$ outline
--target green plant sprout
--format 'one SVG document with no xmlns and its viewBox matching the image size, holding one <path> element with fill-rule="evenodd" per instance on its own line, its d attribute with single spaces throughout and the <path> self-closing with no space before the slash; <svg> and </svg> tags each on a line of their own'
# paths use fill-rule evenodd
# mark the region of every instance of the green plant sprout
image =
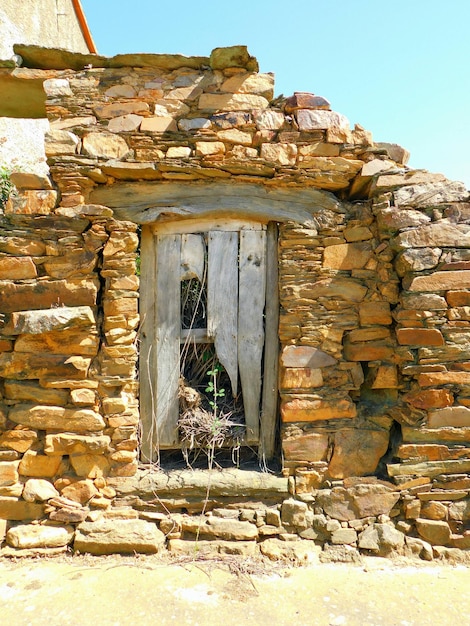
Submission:
<svg viewBox="0 0 470 626">
<path fill-rule="evenodd" d="M 10 176 L 11 172 L 5 167 L 0 167 L 0 208 L 3 208 L 6 204 L 14 187 L 13 183 L 11 181 Z"/>
<path fill-rule="evenodd" d="M 213 369 L 208 371 L 207 374 L 210 378 L 207 387 L 205 388 L 205 392 L 211 394 L 213 399 L 208 401 L 213 410 L 215 416 L 217 416 L 218 408 L 218 399 L 225 396 L 225 388 L 218 388 L 217 383 L 218 377 L 223 367 L 219 364 L 215 364 Z M 214 423 L 214 429 L 216 426 Z"/>
</svg>

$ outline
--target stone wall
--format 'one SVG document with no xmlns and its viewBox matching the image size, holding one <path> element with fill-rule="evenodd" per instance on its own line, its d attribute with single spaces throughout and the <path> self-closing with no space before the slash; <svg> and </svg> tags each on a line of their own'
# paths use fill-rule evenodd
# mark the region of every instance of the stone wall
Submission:
<svg viewBox="0 0 470 626">
<path fill-rule="evenodd" d="M 82 535 L 106 535 L 110 525 L 130 528 L 127 548 L 116 542 L 108 551 L 139 550 L 132 519 L 149 535 L 154 552 L 166 537 L 178 541 L 196 536 L 201 523 L 208 539 L 249 541 L 257 550 L 268 539 L 313 541 L 384 553 L 407 550 L 433 557 L 429 544 L 462 548 L 470 546 L 470 400 L 469 369 L 470 307 L 469 196 L 463 185 L 424 171 L 406 168 L 407 152 L 394 144 L 375 144 L 369 133 L 332 110 L 325 98 L 303 93 L 273 101 L 273 75 L 259 73 L 256 61 L 242 47 L 214 50 L 210 57 L 124 54 L 109 60 L 98 56 L 93 66 L 83 69 L 82 56 L 53 51 L 22 50 L 27 67 L 18 78 L 43 78 L 50 127 L 45 146 L 51 177 L 17 171 L 11 177 L 17 188 L 1 217 L 0 256 L 0 377 L 0 519 L 5 520 L 10 548 L 52 545 L 46 533 L 61 532 L 63 546 L 73 541 L 73 524 L 81 523 L 75 539 L 78 550 L 100 551 L 87 545 Z M 283 477 L 273 500 L 270 484 L 248 496 L 233 486 L 208 506 L 195 487 L 176 480 L 170 499 L 156 477 L 142 496 L 137 471 L 138 425 L 137 344 L 139 281 L 137 269 L 138 223 L 165 218 L 172 206 L 156 207 L 151 195 L 171 184 L 195 191 L 213 185 L 235 192 L 248 184 L 285 203 L 279 226 L 280 360 L 280 410 Z M 41 531 L 31 529 L 30 520 L 40 520 Z"/>
</svg>

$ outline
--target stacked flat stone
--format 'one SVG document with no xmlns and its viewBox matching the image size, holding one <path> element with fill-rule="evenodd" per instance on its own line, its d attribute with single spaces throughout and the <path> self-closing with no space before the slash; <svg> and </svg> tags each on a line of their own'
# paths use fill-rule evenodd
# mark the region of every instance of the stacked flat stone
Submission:
<svg viewBox="0 0 470 626">
<path fill-rule="evenodd" d="M 74 525 L 82 523 L 77 550 L 96 542 L 89 524 L 102 524 L 102 537 L 109 531 L 106 519 L 122 527 L 143 551 L 156 552 L 162 544 L 161 531 L 174 543 L 201 534 L 213 540 L 248 542 L 258 548 L 273 537 L 286 541 L 296 537 L 382 553 L 408 549 L 430 556 L 428 545 L 470 548 L 470 202 L 466 187 L 437 174 L 406 168 L 408 153 L 394 144 L 374 144 L 371 134 L 332 110 L 325 98 L 305 93 L 274 100 L 274 76 L 261 73 L 244 47 L 214 50 L 210 57 L 127 55 L 103 59 L 84 69 L 81 56 L 49 52 L 46 63 L 37 49 L 21 49 L 26 68 L 0 70 L 24 79 L 44 80 L 50 129 L 45 142 L 51 178 L 18 171 L 11 176 L 18 189 L 1 214 L 0 259 L 0 515 L 10 547 L 21 547 L 18 528 L 24 524 L 28 547 L 71 543 Z M 136 262 L 139 240 L 137 223 L 118 218 L 111 208 L 124 182 L 137 204 L 145 181 L 164 184 L 175 181 L 192 189 L 213 181 L 238 186 L 247 183 L 278 190 L 320 189 L 329 197 L 329 208 L 311 205 L 306 223 L 285 222 L 279 226 L 281 440 L 286 489 L 283 495 L 257 512 L 241 504 L 213 503 L 214 516 L 194 519 L 187 512 L 201 513 L 201 507 L 183 496 L 165 504 L 171 515 L 141 498 L 131 478 L 138 470 L 138 422 L 137 345 L 139 281 Z M 44 534 L 30 530 L 30 520 L 46 521 Z M 116 540 L 115 551 L 132 551 L 132 539 L 125 545 Z M 64 525 L 59 540 L 49 529 L 51 524 Z M 149 525 L 123 524 L 140 516 Z M 127 484 L 134 493 L 114 497 Z"/>
</svg>

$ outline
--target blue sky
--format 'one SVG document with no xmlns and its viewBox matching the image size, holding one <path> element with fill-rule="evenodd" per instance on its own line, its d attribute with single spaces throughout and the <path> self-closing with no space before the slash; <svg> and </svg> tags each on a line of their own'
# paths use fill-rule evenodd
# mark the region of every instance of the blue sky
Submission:
<svg viewBox="0 0 470 626">
<path fill-rule="evenodd" d="M 214 47 L 244 44 L 259 61 L 260 71 L 276 73 L 276 94 L 290 95 L 295 91 L 309 91 L 325 97 L 331 102 L 332 108 L 372 131 L 375 140 L 399 143 L 411 152 L 410 166 L 443 173 L 451 179 L 462 180 L 470 187 L 470 0 L 295 0 L 238 0 L 234 1 L 156 0 L 81 0 L 99 54 L 109 55 L 128 52 L 177 53 L 208 56 Z"/>
</svg>

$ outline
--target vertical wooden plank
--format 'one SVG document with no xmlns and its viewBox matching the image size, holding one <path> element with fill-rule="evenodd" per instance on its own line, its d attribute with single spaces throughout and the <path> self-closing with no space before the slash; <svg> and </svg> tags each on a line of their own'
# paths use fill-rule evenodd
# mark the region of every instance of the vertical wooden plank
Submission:
<svg viewBox="0 0 470 626">
<path fill-rule="evenodd" d="M 267 235 L 266 260 L 266 291 L 265 324 L 264 369 L 263 381 L 260 442 L 259 453 L 260 459 L 269 460 L 274 456 L 278 409 L 278 380 L 279 358 L 279 336 L 278 332 L 279 320 L 278 259 L 278 233 L 277 224 L 272 222 L 268 224 Z"/>
<path fill-rule="evenodd" d="M 205 259 L 205 247 L 203 235 L 199 234 L 183 234 L 181 237 L 181 280 L 187 280 L 192 278 L 196 278 L 202 283 L 204 279 Z"/>
<path fill-rule="evenodd" d="M 239 302 L 238 325 L 238 341 L 239 367 L 247 432 L 247 443 L 257 443 L 259 439 L 260 402 L 261 390 L 261 369 L 264 340 L 264 333 L 263 314 L 265 303 L 266 273 L 266 231 L 242 231 L 240 233 L 239 268 Z"/>
<path fill-rule="evenodd" d="M 238 308 L 238 232 L 221 232 L 213 231 L 209 232 L 208 251 L 208 335 L 213 338 L 217 357 L 227 372 L 231 382 L 233 395 L 237 394 L 238 384 L 237 314 Z"/>
<path fill-rule="evenodd" d="M 178 390 L 180 370 L 180 332 L 181 326 L 180 315 L 180 281 L 181 235 L 158 235 L 157 240 L 156 265 L 156 313 L 155 317 L 156 331 L 156 405 L 156 421 L 159 447 L 172 447 L 178 443 L 178 435 L 177 426 L 179 411 Z"/>
<path fill-rule="evenodd" d="M 141 340 L 139 360 L 140 380 L 140 410 L 141 432 L 141 460 L 145 462 L 158 461 L 158 450 L 155 418 L 156 404 L 155 374 L 156 370 L 156 335 L 155 312 L 155 239 L 149 226 L 143 226 L 141 240 L 140 315 L 140 336 Z"/>
</svg>

